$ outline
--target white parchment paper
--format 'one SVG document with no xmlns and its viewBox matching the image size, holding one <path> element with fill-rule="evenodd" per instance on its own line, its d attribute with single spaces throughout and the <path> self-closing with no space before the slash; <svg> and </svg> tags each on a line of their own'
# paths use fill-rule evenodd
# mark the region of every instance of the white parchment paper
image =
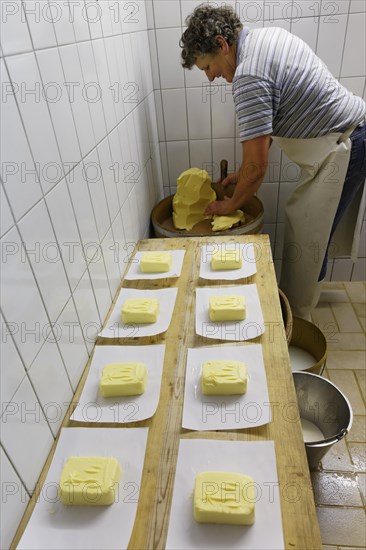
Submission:
<svg viewBox="0 0 366 550">
<path fill-rule="evenodd" d="M 229 287 L 205 287 L 196 289 L 196 333 L 206 338 L 226 340 L 243 341 L 258 337 L 263 333 L 265 329 L 259 297 L 256 284 L 251 284 L 247 285 L 240 285 Z M 244 321 L 216 322 L 209 321 L 209 296 L 224 295 L 226 294 L 244 295 L 246 303 L 246 317 Z"/>
<path fill-rule="evenodd" d="M 200 277 L 209 280 L 219 279 L 226 280 L 236 280 L 242 278 L 246 278 L 256 273 L 256 263 L 255 259 L 256 255 L 255 250 L 252 243 L 243 244 L 239 243 L 224 243 L 218 244 L 214 243 L 209 245 L 203 245 L 201 249 Z M 226 270 L 212 270 L 211 263 L 212 255 L 220 250 L 239 250 L 242 261 L 242 267 L 238 269 Z"/>
<path fill-rule="evenodd" d="M 149 418 L 154 415 L 159 401 L 161 381 L 165 350 L 165 345 L 152 345 L 150 346 L 96 346 L 88 375 L 77 406 L 71 417 L 72 420 L 83 422 L 108 422 L 123 423 L 140 421 Z M 101 395 L 99 388 L 100 380 L 103 368 L 106 364 L 116 362 L 143 362 L 147 370 L 147 380 L 145 392 L 141 395 L 121 397 L 114 397 L 106 398 Z"/>
<path fill-rule="evenodd" d="M 271 413 L 269 401 L 267 382 L 261 345 L 257 344 L 250 345 L 196 348 L 188 349 L 182 426 L 186 428 L 197 430 L 227 430 L 259 426 L 271 422 Z M 243 395 L 203 395 L 201 389 L 201 383 L 202 363 L 212 360 L 231 360 L 244 362 L 247 366 L 248 376 L 247 392 Z"/>
<path fill-rule="evenodd" d="M 203 549 L 228 550 L 282 550 L 284 546 L 274 442 L 270 441 L 253 442 L 181 439 L 180 444 L 166 546 L 166 550 L 199 550 Z M 218 525 L 214 524 L 200 524 L 195 521 L 193 514 L 193 501 L 194 481 L 196 474 L 206 471 L 218 471 L 238 473 L 250 475 L 256 484 L 255 523 L 251 526 Z"/>
<path fill-rule="evenodd" d="M 171 268 L 168 272 L 160 273 L 143 273 L 140 268 L 140 262 L 141 258 L 146 251 L 137 251 L 135 255 L 131 260 L 130 267 L 125 277 L 126 280 L 154 279 L 161 279 L 179 277 L 181 273 L 183 263 L 185 254 L 185 250 L 166 250 L 163 252 L 169 252 L 172 256 L 172 264 Z M 159 252 L 154 250 L 153 252 Z"/>
<path fill-rule="evenodd" d="M 169 328 L 175 304 L 176 297 L 178 289 L 174 288 L 155 290 L 142 290 L 122 288 L 118 297 L 114 308 L 107 322 L 107 326 L 98 335 L 107 338 L 139 337 L 155 335 L 165 332 Z M 123 325 L 121 316 L 122 308 L 124 301 L 128 298 L 155 298 L 159 300 L 160 304 L 160 313 L 156 323 L 142 324 L 133 324 Z"/>
<path fill-rule="evenodd" d="M 59 550 L 63 549 L 78 550 L 120 550 L 128 547 L 134 523 L 138 500 L 148 432 L 148 428 L 115 429 L 111 428 L 62 428 L 56 450 L 39 499 L 17 548 L 31 550 Z M 119 460 L 122 470 L 122 474 L 115 502 L 109 506 L 83 507 L 62 505 L 57 495 L 58 484 L 65 461 L 71 456 L 113 456 Z"/>
</svg>

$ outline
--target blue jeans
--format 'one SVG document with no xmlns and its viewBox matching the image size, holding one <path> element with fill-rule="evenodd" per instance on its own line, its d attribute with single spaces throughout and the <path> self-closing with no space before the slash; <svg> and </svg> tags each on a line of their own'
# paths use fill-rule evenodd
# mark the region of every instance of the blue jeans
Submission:
<svg viewBox="0 0 366 550">
<path fill-rule="evenodd" d="M 329 244 L 336 229 L 340 221 L 357 192 L 365 184 L 366 172 L 366 122 L 354 130 L 350 137 L 352 142 L 352 146 L 349 164 L 340 200 L 333 223 L 326 251 L 318 281 L 322 281 L 325 277 L 327 269 L 328 255 Z"/>
</svg>

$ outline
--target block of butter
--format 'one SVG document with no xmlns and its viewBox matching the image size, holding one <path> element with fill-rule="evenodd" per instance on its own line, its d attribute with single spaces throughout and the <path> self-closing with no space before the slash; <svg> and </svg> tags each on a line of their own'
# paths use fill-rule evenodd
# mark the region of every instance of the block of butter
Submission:
<svg viewBox="0 0 366 550">
<path fill-rule="evenodd" d="M 241 525 L 252 525 L 255 520 L 255 505 L 256 493 L 253 479 L 249 476 L 241 474 L 226 472 L 202 472 L 197 475 L 195 479 L 194 498 L 194 517 L 197 522 L 202 523 L 211 523 Z"/>
<path fill-rule="evenodd" d="M 203 363 L 202 370 L 201 383 L 202 393 L 205 395 L 227 395 L 244 394 L 247 390 L 248 375 L 246 366 L 243 362 L 236 361 L 219 360 L 221 361 L 210 361 Z"/>
<path fill-rule="evenodd" d="M 143 394 L 145 390 L 147 377 L 147 369 L 143 363 L 135 362 L 128 362 L 124 363 L 111 363 L 104 366 L 100 381 L 100 390 L 103 397 L 113 397 L 139 395 Z"/>
<path fill-rule="evenodd" d="M 214 295 L 209 297 L 209 314 L 210 320 L 215 322 L 224 321 L 239 321 L 244 320 L 246 315 L 245 304 L 245 298 L 241 295 L 220 295 L 216 296 Z"/>
<path fill-rule="evenodd" d="M 212 227 L 212 231 L 216 232 L 217 231 L 221 231 L 229 229 L 235 225 L 240 223 L 244 223 L 245 218 L 244 214 L 241 210 L 237 210 L 232 213 L 225 216 L 220 216 L 214 215 L 211 223 Z"/>
<path fill-rule="evenodd" d="M 241 255 L 240 250 L 229 250 L 221 249 L 213 254 L 211 260 L 211 266 L 213 270 L 225 270 L 238 269 L 242 267 L 242 259 Z"/>
<path fill-rule="evenodd" d="M 125 300 L 122 309 L 122 321 L 124 324 L 135 323 L 154 323 L 157 321 L 160 310 L 160 304 L 158 300 L 153 298 L 129 298 Z"/>
<path fill-rule="evenodd" d="M 142 272 L 147 273 L 154 273 L 167 272 L 171 269 L 172 261 L 172 257 L 171 253 L 167 252 L 147 252 L 142 255 L 140 262 L 140 268 Z"/>
<path fill-rule="evenodd" d="M 121 467 L 117 459 L 112 457 L 77 456 L 68 458 L 63 468 L 60 479 L 59 486 L 59 496 L 61 501 L 64 505 L 79 506 L 100 506 L 111 505 L 118 498 L 118 485 L 121 475 Z"/>
</svg>

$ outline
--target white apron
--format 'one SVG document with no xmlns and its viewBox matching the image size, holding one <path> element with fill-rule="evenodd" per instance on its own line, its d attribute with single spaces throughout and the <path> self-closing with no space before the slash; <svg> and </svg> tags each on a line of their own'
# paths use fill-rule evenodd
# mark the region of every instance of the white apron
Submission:
<svg viewBox="0 0 366 550">
<path fill-rule="evenodd" d="M 343 134 L 333 133 L 318 138 L 300 139 L 271 137 L 292 161 L 299 165 L 301 172 L 299 183 L 287 203 L 285 209 L 285 233 L 280 287 L 288 298 L 294 315 L 307 318 L 319 299 L 320 287 L 318 280 L 336 211 L 338 206 L 349 163 L 352 143 L 349 137 L 355 126 Z M 358 207 L 362 202 L 359 195 L 354 200 L 338 227 L 329 249 L 329 257 L 357 254 L 362 216 L 362 209 Z"/>
</svg>

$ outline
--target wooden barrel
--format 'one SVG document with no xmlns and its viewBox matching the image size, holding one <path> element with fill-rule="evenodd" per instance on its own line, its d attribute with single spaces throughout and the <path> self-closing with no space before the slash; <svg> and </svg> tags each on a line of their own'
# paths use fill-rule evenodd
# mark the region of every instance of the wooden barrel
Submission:
<svg viewBox="0 0 366 550">
<path fill-rule="evenodd" d="M 293 318 L 293 329 L 289 349 L 291 359 L 291 348 L 299 348 L 312 356 L 313 360 L 306 369 L 301 367 L 302 366 L 292 364 L 292 370 L 305 370 L 313 374 L 322 375 L 326 363 L 327 353 L 327 341 L 325 335 L 317 326 L 310 322 L 295 316 Z"/>
<path fill-rule="evenodd" d="M 170 195 L 158 203 L 152 210 L 151 219 L 155 237 L 161 238 L 210 236 L 213 235 L 218 236 L 256 234 L 260 233 L 263 226 L 264 214 L 263 203 L 255 196 L 248 201 L 243 209 L 245 216 L 244 222 L 230 229 L 213 232 L 210 220 L 204 220 L 198 223 L 190 230 L 181 230 L 174 227 L 172 216 L 173 209 L 172 204 L 174 195 Z"/>
<path fill-rule="evenodd" d="M 277 289 L 279 290 L 279 296 L 282 314 L 285 330 L 287 344 L 289 345 L 291 341 L 293 328 L 293 320 L 292 311 L 288 300 L 286 296 L 281 289 Z"/>
</svg>

